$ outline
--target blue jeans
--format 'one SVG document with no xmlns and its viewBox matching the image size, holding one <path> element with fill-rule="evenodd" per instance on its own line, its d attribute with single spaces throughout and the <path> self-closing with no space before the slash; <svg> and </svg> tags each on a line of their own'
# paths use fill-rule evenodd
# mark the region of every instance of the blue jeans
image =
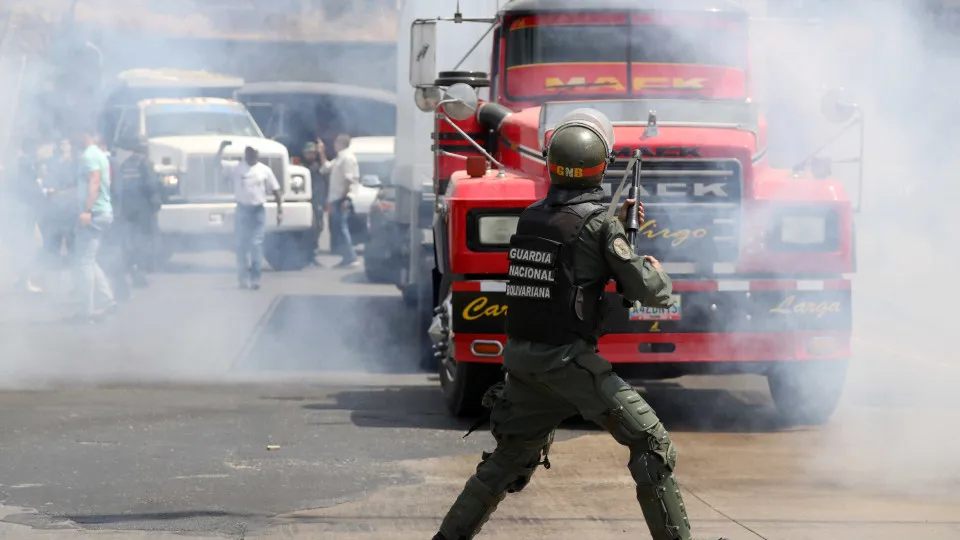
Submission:
<svg viewBox="0 0 960 540">
<path fill-rule="evenodd" d="M 75 233 L 74 260 L 75 273 L 74 278 L 81 308 L 83 314 L 90 316 L 114 304 L 113 294 L 105 274 L 97 261 L 97 257 L 104 232 L 113 222 L 113 214 L 105 213 L 92 215 L 91 223 L 87 226 L 78 226 Z"/>
<path fill-rule="evenodd" d="M 353 247 L 349 226 L 349 220 L 352 208 L 350 200 L 341 198 L 332 202 L 330 219 L 331 225 L 330 233 L 332 237 L 330 242 L 337 247 L 337 253 L 343 257 L 343 262 L 348 263 L 355 261 L 358 258 Z M 342 208 L 345 200 L 347 201 L 346 209 Z"/>
<path fill-rule="evenodd" d="M 236 254 L 238 269 L 238 278 L 241 284 L 259 283 L 261 275 L 263 252 L 263 245 L 265 234 L 265 206 L 255 206 L 238 204 L 236 210 L 236 218 L 237 250 Z"/>
</svg>

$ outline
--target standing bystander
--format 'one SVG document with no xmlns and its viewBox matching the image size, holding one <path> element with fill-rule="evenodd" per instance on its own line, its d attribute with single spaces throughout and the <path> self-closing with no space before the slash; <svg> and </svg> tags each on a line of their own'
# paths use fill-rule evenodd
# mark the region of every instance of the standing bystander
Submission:
<svg viewBox="0 0 960 540">
<path fill-rule="evenodd" d="M 313 210 L 313 227 L 312 232 L 316 255 L 319 249 L 319 239 L 324 227 L 324 212 L 327 205 L 327 200 L 329 189 L 329 174 L 324 172 L 320 163 L 318 153 L 318 144 L 314 142 L 307 142 L 303 150 L 303 165 L 309 169 L 311 176 L 311 190 Z M 319 265 L 315 257 L 314 264 Z"/>
<path fill-rule="evenodd" d="M 94 129 L 82 128 L 75 133 L 75 143 L 83 149 L 78 169 L 77 188 L 79 215 L 75 237 L 75 280 L 80 302 L 80 310 L 76 318 L 96 323 L 116 307 L 111 288 L 97 258 L 104 232 L 109 228 L 113 221 L 113 213 L 110 195 L 111 180 L 109 159 L 97 144 Z"/>
<path fill-rule="evenodd" d="M 331 246 L 336 246 L 336 250 L 343 257 L 341 261 L 336 267 L 341 268 L 356 266 L 359 261 L 353 246 L 349 228 L 349 219 L 352 212 L 352 198 L 355 194 L 360 177 L 358 161 L 354 153 L 349 149 L 351 138 L 346 134 L 339 134 L 334 143 L 337 154 L 335 159 L 328 160 L 325 148 L 321 142 L 318 149 L 320 156 L 323 172 L 329 172 L 330 223 Z"/>
<path fill-rule="evenodd" d="M 255 290 L 260 289 L 260 283 L 266 222 L 266 214 L 265 207 L 268 191 L 274 195 L 277 205 L 277 226 L 283 221 L 282 194 L 279 183 L 272 170 L 266 165 L 259 162 L 259 152 L 251 147 L 245 147 L 244 161 L 231 169 L 225 170 L 225 175 L 234 187 L 236 203 L 235 221 L 237 241 L 237 258 L 239 286 L 243 289 L 251 288 Z"/>
</svg>

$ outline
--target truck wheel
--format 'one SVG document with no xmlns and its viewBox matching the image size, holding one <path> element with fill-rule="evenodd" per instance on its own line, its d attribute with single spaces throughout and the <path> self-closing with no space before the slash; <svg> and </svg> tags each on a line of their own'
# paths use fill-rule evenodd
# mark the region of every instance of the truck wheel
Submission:
<svg viewBox="0 0 960 540">
<path fill-rule="evenodd" d="M 310 264 L 314 257 L 315 247 L 310 245 L 311 233 L 308 231 L 304 233 L 298 232 L 288 232 L 268 234 L 264 242 L 264 256 L 271 268 L 276 271 L 293 271 L 302 270 Z"/>
<path fill-rule="evenodd" d="M 768 385 L 774 402 L 782 418 L 790 425 L 821 425 L 827 422 L 837 407 L 843 390 L 848 364 L 848 360 L 827 360 L 825 361 L 802 361 L 783 363 L 776 366 L 767 374 Z"/>
<path fill-rule="evenodd" d="M 457 417 L 476 417 L 482 410 L 481 398 L 488 388 L 503 379 L 502 368 L 500 364 L 493 364 L 466 362 L 458 362 L 451 358 L 445 358 L 439 365 L 439 377 L 446 405 L 451 414 Z"/>
</svg>

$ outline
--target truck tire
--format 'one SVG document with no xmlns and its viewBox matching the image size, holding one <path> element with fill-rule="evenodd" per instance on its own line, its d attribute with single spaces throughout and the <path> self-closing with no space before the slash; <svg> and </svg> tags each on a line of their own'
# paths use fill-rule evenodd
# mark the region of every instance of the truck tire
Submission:
<svg viewBox="0 0 960 540">
<path fill-rule="evenodd" d="M 826 423 L 835 411 L 843 391 L 848 365 L 848 360 L 819 360 L 807 361 L 783 362 L 766 374 L 771 395 L 781 417 L 789 425 L 821 425 Z"/>
<path fill-rule="evenodd" d="M 475 363 L 471 362 L 457 362 L 452 359 L 439 363 L 439 377 L 444 397 L 445 404 L 452 415 L 459 418 L 477 417 L 482 411 L 481 399 L 483 395 L 489 387 L 503 380 L 502 368 L 500 364 Z"/>
<path fill-rule="evenodd" d="M 371 283 L 382 283 L 387 284 L 392 283 L 396 283 L 398 273 L 397 269 L 390 259 L 383 259 L 375 257 L 371 257 L 365 254 L 364 259 L 364 270 L 367 281 Z"/>
<path fill-rule="evenodd" d="M 310 241 L 313 237 L 310 231 L 304 232 L 287 232 L 267 234 L 264 243 L 264 256 L 271 268 L 276 271 L 296 271 L 304 269 L 312 262 L 315 252 L 315 246 L 311 246 Z"/>
</svg>

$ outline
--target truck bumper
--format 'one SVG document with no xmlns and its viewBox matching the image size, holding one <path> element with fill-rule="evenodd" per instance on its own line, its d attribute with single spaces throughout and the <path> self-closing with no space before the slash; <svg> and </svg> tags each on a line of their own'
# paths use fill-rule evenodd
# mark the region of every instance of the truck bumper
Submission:
<svg viewBox="0 0 960 540">
<path fill-rule="evenodd" d="M 167 235 L 189 235 L 232 234 L 235 229 L 235 219 L 236 203 L 199 203 L 195 204 L 164 204 L 158 215 L 160 233 Z M 276 223 L 276 203 L 266 203 L 266 224 L 268 232 L 302 231 L 312 229 L 313 211 L 310 201 L 290 201 L 283 204 L 284 222 L 278 227 Z"/>
<path fill-rule="evenodd" d="M 649 320 L 651 314 L 632 313 L 619 305 L 619 296 L 608 289 L 615 307 L 606 320 L 606 332 L 599 342 L 599 353 L 614 364 L 689 365 L 691 372 L 695 364 L 711 363 L 724 364 L 732 371 L 757 371 L 756 363 L 850 358 L 852 321 L 850 281 L 843 279 L 818 281 L 770 280 L 674 281 L 674 294 L 680 298 L 680 307 L 661 320 Z M 450 301 L 454 354 L 456 361 L 499 363 L 506 339 L 503 328 L 506 312 L 505 282 L 497 281 L 454 282 Z"/>
</svg>

